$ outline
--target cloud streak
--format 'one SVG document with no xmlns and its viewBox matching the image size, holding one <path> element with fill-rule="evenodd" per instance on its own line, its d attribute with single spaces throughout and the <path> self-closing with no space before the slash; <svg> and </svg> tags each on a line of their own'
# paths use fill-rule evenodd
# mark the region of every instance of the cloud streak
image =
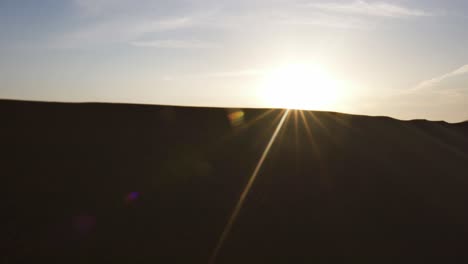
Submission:
<svg viewBox="0 0 468 264">
<path fill-rule="evenodd" d="M 250 69 L 245 69 L 236 71 L 232 71 L 216 72 L 210 73 L 203 75 L 204 77 L 215 78 L 228 78 L 250 76 L 260 76 L 264 75 L 267 71 L 266 69 L 248 68 Z"/>
<path fill-rule="evenodd" d="M 423 10 L 413 9 L 406 7 L 389 3 L 381 2 L 371 2 L 360 0 L 348 3 L 330 3 L 326 2 L 320 3 L 313 3 L 306 5 L 309 7 L 320 10 L 325 11 L 340 13 L 359 15 L 373 16 L 382 17 L 397 18 L 406 17 L 413 17 L 432 16 L 433 14 L 429 12 Z"/>
<path fill-rule="evenodd" d="M 166 39 L 164 40 L 134 41 L 130 42 L 131 45 L 137 47 L 150 48 L 173 49 L 202 49 L 213 48 L 217 46 L 213 43 L 196 40 L 178 40 Z"/>
<path fill-rule="evenodd" d="M 73 0 L 82 20 L 78 28 L 71 30 L 52 40 L 52 46 L 63 48 L 82 48 L 97 47 L 109 44 L 128 44 L 134 47 L 141 47 L 167 49 L 192 49 L 210 48 L 214 44 L 203 42 L 205 37 L 215 31 L 219 32 L 223 31 L 235 34 L 241 31 L 257 30 L 261 27 L 266 28 L 278 26 L 291 27 L 321 27 L 343 29 L 372 29 L 376 26 L 368 21 L 368 16 L 377 17 L 409 17 L 428 16 L 433 14 L 425 11 L 385 2 L 374 2 L 362 0 L 353 0 L 349 2 L 313 2 L 306 4 L 310 9 L 304 10 L 304 4 L 296 4 L 282 0 L 274 1 L 259 1 L 253 7 L 244 0 L 234 2 L 220 1 L 215 4 L 209 1 L 199 1 L 176 0 L 168 2 L 154 1 L 141 1 L 138 6 L 132 0 Z M 183 40 L 189 35 L 201 41 L 189 41 Z M 219 39 L 215 42 L 223 42 L 220 37 L 212 36 Z"/>
<path fill-rule="evenodd" d="M 209 79 L 220 79 L 239 78 L 241 77 L 246 78 L 253 77 L 253 78 L 257 77 L 261 77 L 271 71 L 271 70 L 264 68 L 247 68 L 243 69 L 227 71 L 222 71 L 204 72 L 193 74 L 177 75 L 177 79 L 189 79 L 195 80 L 196 79 L 200 80 Z M 171 81 L 176 79 L 174 76 L 166 76 L 162 78 L 165 81 Z"/>
<path fill-rule="evenodd" d="M 279 24 L 290 26 L 313 26 L 330 28 L 345 29 L 368 29 L 373 27 L 367 23 L 363 20 L 354 18 L 346 18 L 334 16 L 327 16 L 322 14 L 318 14 L 312 17 L 297 17 L 283 18 L 279 20 Z"/>
<path fill-rule="evenodd" d="M 422 89 L 427 88 L 433 87 L 447 79 L 461 75 L 466 74 L 468 74 L 468 64 L 466 64 L 455 70 L 437 77 L 427 80 L 424 81 L 420 83 L 412 89 L 410 90 L 413 91 L 417 91 Z"/>
<path fill-rule="evenodd" d="M 196 21 L 190 17 L 172 17 L 174 18 L 156 19 L 142 19 L 120 20 L 114 20 L 106 21 L 84 27 L 77 31 L 68 33 L 62 36 L 56 41 L 56 45 L 60 47 L 68 48 L 100 45 L 106 43 L 131 42 L 147 34 L 154 33 L 158 33 L 192 27 Z"/>
</svg>

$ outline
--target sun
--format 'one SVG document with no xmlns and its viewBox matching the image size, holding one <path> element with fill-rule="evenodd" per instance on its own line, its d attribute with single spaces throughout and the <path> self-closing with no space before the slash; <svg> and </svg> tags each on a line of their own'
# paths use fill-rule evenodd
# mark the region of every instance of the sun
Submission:
<svg viewBox="0 0 468 264">
<path fill-rule="evenodd" d="M 314 65 L 302 64 L 290 64 L 274 69 L 266 73 L 261 83 L 258 96 L 262 103 L 269 107 L 273 107 L 293 109 L 314 110 L 331 110 L 337 103 L 340 96 L 340 87 L 339 82 L 335 80 L 332 76 L 322 69 Z"/>
</svg>

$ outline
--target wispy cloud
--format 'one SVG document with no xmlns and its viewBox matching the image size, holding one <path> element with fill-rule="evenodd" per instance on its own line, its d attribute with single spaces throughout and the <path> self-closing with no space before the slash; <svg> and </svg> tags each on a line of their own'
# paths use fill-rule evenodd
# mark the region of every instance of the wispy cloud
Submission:
<svg viewBox="0 0 468 264">
<path fill-rule="evenodd" d="M 70 29 L 53 41 L 52 46 L 64 48 L 86 48 L 119 43 L 139 47 L 190 49 L 196 49 L 212 47 L 210 43 L 202 42 L 207 35 L 222 31 L 237 34 L 241 32 L 252 31 L 280 26 L 291 27 L 322 27 L 344 29 L 371 29 L 375 27 L 375 23 L 369 23 L 368 16 L 397 17 L 428 16 L 433 14 L 425 11 L 385 2 L 374 2 L 362 0 L 356 0 L 333 2 L 310 2 L 306 4 L 310 9 L 304 10 L 304 6 L 282 0 L 274 1 L 258 1 L 253 7 L 250 1 L 240 0 L 235 2 L 219 1 L 213 2 L 209 1 L 175 0 L 167 2 L 155 1 L 139 1 L 137 5 L 133 0 L 72 0 L 77 10 L 79 23 L 75 29 Z M 188 36 L 202 41 L 181 41 Z M 210 37 L 222 41 L 221 35 Z M 258 32 L 259 36 L 268 30 Z"/>
<path fill-rule="evenodd" d="M 222 82 L 231 81 L 238 78 L 246 79 L 247 78 L 261 78 L 270 71 L 265 68 L 246 68 L 244 69 L 235 69 L 223 71 L 204 71 L 191 74 L 164 75 L 160 79 L 161 81 L 170 82 L 177 80 L 192 81 L 201 81 L 205 82 L 222 81 Z"/>
<path fill-rule="evenodd" d="M 153 40 L 137 41 L 133 41 L 129 43 L 136 47 L 158 48 L 165 49 L 200 49 L 213 48 L 217 46 L 213 43 L 196 40 L 177 40 L 168 39 L 164 40 Z"/>
<path fill-rule="evenodd" d="M 153 43 L 138 41 L 144 39 L 159 39 L 159 35 L 164 35 L 164 33 L 191 29 L 200 24 L 203 19 L 209 12 L 205 9 L 190 9 L 184 8 L 181 0 L 176 0 L 165 3 L 158 1 L 137 1 L 137 3 L 133 0 L 71 0 L 75 8 L 76 18 L 78 22 L 74 28 L 70 28 L 65 32 L 51 41 L 51 46 L 61 48 L 87 48 L 119 43 L 122 44 L 129 44 L 135 46 L 186 46 L 188 49 L 188 44 L 179 43 L 159 42 Z M 191 43 L 193 47 L 202 45 L 199 42 L 197 45 Z"/>
<path fill-rule="evenodd" d="M 414 87 L 403 91 L 387 98 L 383 98 L 378 107 L 383 107 L 388 115 L 393 112 L 395 115 L 406 116 L 405 119 L 420 118 L 425 118 L 431 120 L 443 120 L 451 122 L 458 122 L 467 120 L 468 114 L 468 108 L 466 107 L 468 100 L 468 63 L 454 70 L 436 77 L 423 81 Z"/>
<path fill-rule="evenodd" d="M 465 65 L 455 70 L 439 76 L 428 80 L 423 81 L 413 88 L 411 91 L 417 91 L 422 89 L 427 88 L 433 87 L 442 82 L 450 78 L 465 74 L 468 74 L 468 64 Z"/>
<path fill-rule="evenodd" d="M 204 77 L 217 78 L 229 78 L 234 77 L 255 76 L 259 76 L 264 75 L 267 71 L 266 69 L 250 68 L 246 69 L 234 71 L 229 71 L 217 72 L 207 73 L 203 75 Z"/>
<path fill-rule="evenodd" d="M 60 47 L 70 48 L 88 46 L 99 45 L 104 43 L 127 42 L 131 42 L 145 35 L 145 34 L 163 32 L 190 27 L 194 25 L 194 20 L 190 17 L 172 17 L 174 18 L 154 19 L 141 19 L 115 20 L 105 21 L 85 27 L 79 29 L 65 34 L 58 39 L 55 44 Z"/>
<path fill-rule="evenodd" d="M 177 79 L 216 79 L 232 78 L 247 77 L 247 78 L 252 77 L 260 77 L 266 74 L 271 70 L 264 68 L 244 68 L 246 69 L 231 70 L 223 71 L 201 72 L 194 74 L 177 75 Z M 176 78 L 173 76 L 165 76 L 162 80 L 171 81 Z"/>
<path fill-rule="evenodd" d="M 396 17 L 411 17 L 432 16 L 433 14 L 424 10 L 414 9 L 407 7 L 399 5 L 383 2 L 372 2 L 360 0 L 355 1 L 346 3 L 332 3 L 328 2 L 318 3 L 311 3 L 306 6 L 320 10 L 350 14 L 361 15 L 398 18 Z"/>
<path fill-rule="evenodd" d="M 323 14 L 315 14 L 314 16 L 302 17 L 304 16 L 288 17 L 282 18 L 277 21 L 282 25 L 299 26 L 313 26 L 330 28 L 345 29 L 368 29 L 372 27 L 369 23 L 361 19 L 353 18 L 349 17 L 345 18 L 337 16 L 330 16 Z"/>
</svg>

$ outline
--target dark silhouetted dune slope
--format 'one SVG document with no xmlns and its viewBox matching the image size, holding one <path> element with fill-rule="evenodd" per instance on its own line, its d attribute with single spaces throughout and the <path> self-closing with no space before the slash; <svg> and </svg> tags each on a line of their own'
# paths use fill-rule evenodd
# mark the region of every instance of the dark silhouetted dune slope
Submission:
<svg viewBox="0 0 468 264">
<path fill-rule="evenodd" d="M 0 101 L 0 137 L 1 209 L 0 242 L 2 263 L 29 263 L 45 261 L 49 263 L 207 263 L 230 214 L 279 121 L 283 110 L 244 109 L 244 115 L 229 115 L 237 120 L 231 123 L 226 109 L 115 104 L 73 104 L 8 101 Z M 468 257 L 468 123 L 453 124 L 420 120 L 402 121 L 384 117 L 369 117 L 327 112 L 302 112 L 292 111 L 271 150 L 231 232 L 220 252 L 217 263 L 344 263 L 453 262 L 455 257 Z"/>
</svg>

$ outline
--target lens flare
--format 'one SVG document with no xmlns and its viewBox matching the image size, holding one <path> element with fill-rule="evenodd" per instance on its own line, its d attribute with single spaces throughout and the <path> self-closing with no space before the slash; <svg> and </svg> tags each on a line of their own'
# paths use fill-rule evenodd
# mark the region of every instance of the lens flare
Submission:
<svg viewBox="0 0 468 264">
<path fill-rule="evenodd" d="M 238 109 L 228 109 L 228 118 L 232 126 L 235 127 L 242 125 L 244 122 L 244 113 L 242 110 Z"/>
<path fill-rule="evenodd" d="M 230 232 L 240 212 L 247 196 L 251 189 L 258 175 L 263 164 L 267 157 L 269 152 L 277 137 L 288 115 L 290 110 L 285 110 L 283 115 L 272 136 L 263 153 L 252 174 L 249 179 L 248 183 L 242 192 L 240 197 L 224 229 L 214 250 L 209 262 L 210 264 L 214 264 L 221 248 Z"/>
<path fill-rule="evenodd" d="M 124 199 L 126 204 L 130 204 L 136 201 L 137 201 L 140 196 L 140 193 L 138 192 L 132 192 L 128 193 L 125 197 L 125 199 Z"/>
</svg>

